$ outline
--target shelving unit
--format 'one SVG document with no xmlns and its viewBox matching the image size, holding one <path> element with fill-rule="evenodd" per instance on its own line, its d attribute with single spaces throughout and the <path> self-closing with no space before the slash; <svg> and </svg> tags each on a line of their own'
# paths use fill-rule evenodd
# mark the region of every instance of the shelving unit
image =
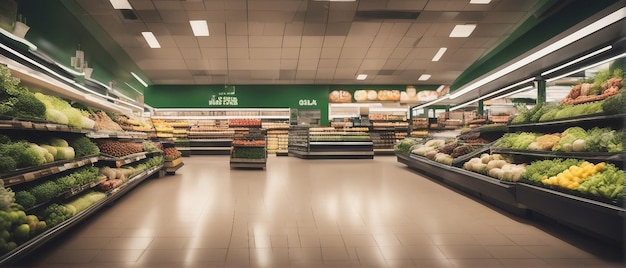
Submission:
<svg viewBox="0 0 626 268">
<path fill-rule="evenodd" d="M 265 169 L 267 160 L 267 152 L 266 131 L 260 128 L 260 120 L 258 126 L 251 126 L 250 132 L 247 135 L 235 138 L 232 147 L 230 156 L 230 168 L 237 168 Z"/>
<path fill-rule="evenodd" d="M 398 162 L 405 164 L 411 169 L 428 174 L 434 178 L 511 212 L 516 214 L 530 216 L 537 214 L 549 218 L 580 231 L 589 234 L 613 244 L 623 244 L 623 236 L 615 234 L 623 234 L 626 218 L 626 212 L 623 206 L 624 199 L 615 200 L 546 185 L 535 185 L 524 181 L 518 182 L 505 182 L 486 176 L 455 167 L 446 166 L 419 156 L 396 153 Z M 596 162 L 612 162 L 623 169 L 623 164 L 626 158 L 626 152 L 616 153 L 592 152 L 561 152 L 522 150 L 502 148 L 498 148 L 491 146 L 489 152 L 515 156 L 528 164 L 534 160 L 557 158 L 570 158 L 581 159 Z M 560 132 L 571 126 L 610 126 L 617 130 L 624 127 L 624 117 L 620 115 L 607 115 L 603 116 L 591 115 L 592 116 L 555 121 L 538 125 L 529 124 L 521 126 L 511 125 L 507 126 L 509 131 L 525 131 L 540 130 L 544 133 Z M 494 131 L 500 132 L 501 127 L 496 128 L 492 127 Z M 495 134 L 496 132 L 487 132 L 484 134 Z M 479 128 L 476 133 L 481 133 Z"/>
<path fill-rule="evenodd" d="M 107 166 L 118 167 L 142 161 L 148 158 L 160 155 L 160 151 L 154 152 L 144 152 L 118 158 L 101 155 L 92 155 L 66 160 L 52 162 L 44 165 L 20 169 L 0 175 L 5 187 L 23 190 L 27 190 L 35 185 L 69 174 L 78 169 L 93 166 Z M 142 181 L 160 171 L 163 166 L 163 162 L 156 166 L 140 172 L 119 187 L 105 193 L 106 197 L 59 224 L 51 227 L 22 243 L 1 257 L 0 262 L 2 266 L 9 265 L 27 256 L 35 250 L 43 246 L 49 241 L 61 235 L 80 222 L 97 213 L 99 209 L 112 202 L 136 186 Z M 31 133 L 41 133 L 51 131 L 60 135 L 84 135 L 93 139 L 147 139 L 147 134 L 143 132 L 126 132 L 106 131 L 98 132 L 87 129 L 73 129 L 63 125 L 44 122 L 34 122 L 15 120 L 11 120 L 11 123 L 6 122 L 0 126 L 9 133 L 20 133 L 27 136 Z M 74 186 L 70 189 L 55 196 L 48 200 L 45 200 L 25 209 L 26 214 L 39 214 L 44 208 L 53 203 L 63 203 L 73 199 L 88 191 L 97 189 L 99 185 L 107 179 L 103 175 L 85 184 Z"/>
<path fill-rule="evenodd" d="M 389 108 L 371 108 L 369 115 L 370 127 L 369 131 L 374 147 L 375 154 L 388 154 L 393 155 L 394 151 L 394 147 L 398 141 L 403 139 L 408 136 L 409 128 L 409 123 L 407 120 L 407 109 L 401 108 L 397 108 L 393 109 Z"/>
<path fill-rule="evenodd" d="M 190 127 L 187 133 L 187 140 L 177 142 L 177 149 L 182 152 L 184 156 L 195 155 L 230 155 L 233 140 L 239 137 L 247 135 L 248 131 L 248 125 L 241 125 L 231 124 L 232 120 L 259 120 L 264 123 L 275 124 L 281 123 L 289 120 L 289 109 L 201 109 L 155 109 L 153 116 L 153 120 L 187 121 Z"/>
<path fill-rule="evenodd" d="M 289 155 L 307 159 L 373 159 L 374 155 L 373 147 L 373 143 L 367 132 L 362 132 L 367 129 L 353 128 L 349 130 L 336 130 L 333 128 L 312 128 L 300 126 L 291 126 L 289 133 Z"/>
</svg>

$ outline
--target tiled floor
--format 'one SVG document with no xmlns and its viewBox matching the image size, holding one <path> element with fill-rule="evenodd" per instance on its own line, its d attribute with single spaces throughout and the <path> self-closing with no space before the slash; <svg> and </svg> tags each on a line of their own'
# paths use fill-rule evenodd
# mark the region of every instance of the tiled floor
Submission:
<svg viewBox="0 0 626 268">
<path fill-rule="evenodd" d="M 27 266 L 86 267 L 96 266 L 117 267 L 121 266 L 164 267 L 372 267 L 623 267 L 619 250 L 571 232 L 562 227 L 544 222 L 517 218 L 425 178 L 396 162 L 395 157 L 377 157 L 373 160 L 305 160 L 289 157 L 270 157 L 266 170 L 230 170 L 226 156 L 194 156 L 185 159 L 185 167 L 174 176 L 150 179 L 108 208 L 35 254 L 21 265 Z"/>
</svg>

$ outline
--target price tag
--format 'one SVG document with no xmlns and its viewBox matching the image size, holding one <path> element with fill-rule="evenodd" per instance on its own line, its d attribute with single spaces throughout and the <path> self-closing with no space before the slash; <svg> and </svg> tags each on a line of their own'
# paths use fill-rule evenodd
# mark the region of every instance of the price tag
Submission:
<svg viewBox="0 0 626 268">
<path fill-rule="evenodd" d="M 44 170 L 40 172 L 38 177 L 45 177 L 51 175 L 55 173 L 53 169 L 52 168 L 50 169 Z"/>
<path fill-rule="evenodd" d="M 26 181 L 30 181 L 35 179 L 37 178 L 34 173 L 27 173 L 22 175 L 24 180 Z"/>
<path fill-rule="evenodd" d="M 30 122 L 21 122 L 21 126 L 24 128 L 33 128 L 33 124 Z"/>
<path fill-rule="evenodd" d="M 25 177 L 21 176 L 17 176 L 19 177 L 14 177 L 7 180 L 5 180 L 5 185 L 19 183 L 25 181 L 26 181 Z"/>
</svg>

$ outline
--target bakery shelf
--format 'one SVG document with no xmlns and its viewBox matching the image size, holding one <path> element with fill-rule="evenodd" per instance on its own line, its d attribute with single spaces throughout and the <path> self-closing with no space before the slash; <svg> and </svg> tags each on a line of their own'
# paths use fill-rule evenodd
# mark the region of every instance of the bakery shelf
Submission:
<svg viewBox="0 0 626 268">
<path fill-rule="evenodd" d="M 5 187 L 16 185 L 21 183 L 28 182 L 42 178 L 68 170 L 77 168 L 95 163 L 99 161 L 99 158 L 96 154 L 91 156 L 87 156 L 70 160 L 59 161 L 40 166 L 31 167 L 18 170 L 10 173 L 0 174 L 0 178 L 2 178 Z"/>
</svg>

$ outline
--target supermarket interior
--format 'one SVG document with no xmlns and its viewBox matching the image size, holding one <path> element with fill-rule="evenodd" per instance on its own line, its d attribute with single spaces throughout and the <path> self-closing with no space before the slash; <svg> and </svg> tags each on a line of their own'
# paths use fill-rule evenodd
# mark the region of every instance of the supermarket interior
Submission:
<svg viewBox="0 0 626 268">
<path fill-rule="evenodd" d="M 0 267 L 586 267 L 623 267 L 626 263 L 626 87 L 626 0 L 106 0 L 0 0 Z"/>
</svg>

